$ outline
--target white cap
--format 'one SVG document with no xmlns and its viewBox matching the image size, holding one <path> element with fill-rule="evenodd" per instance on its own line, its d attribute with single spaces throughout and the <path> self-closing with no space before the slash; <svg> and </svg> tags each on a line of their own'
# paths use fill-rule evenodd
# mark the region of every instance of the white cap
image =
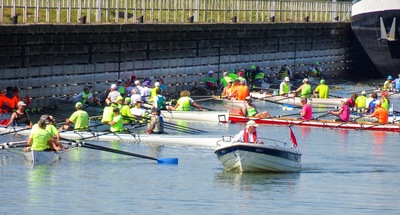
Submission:
<svg viewBox="0 0 400 215">
<path fill-rule="evenodd" d="M 209 71 L 208 74 L 213 74 L 213 71 Z"/>
<path fill-rule="evenodd" d="M 155 82 L 154 86 L 157 87 L 161 86 L 160 85 L 160 83 L 159 82 Z"/>
<path fill-rule="evenodd" d="M 248 96 L 244 99 L 248 100 L 251 100 L 251 96 Z"/>
<path fill-rule="evenodd" d="M 361 93 L 362 95 L 366 95 L 366 91 L 362 91 Z"/>
<path fill-rule="evenodd" d="M 304 78 L 302 82 L 305 83 L 303 82 L 308 82 L 308 79 L 306 77 L 305 80 Z"/>
<path fill-rule="evenodd" d="M 116 88 L 117 90 L 117 85 L 116 84 L 112 84 L 110 88 L 115 90 Z"/>
<path fill-rule="evenodd" d="M 346 98 L 342 98 L 341 101 L 342 102 L 343 102 L 347 103 L 347 99 Z"/>
<path fill-rule="evenodd" d="M 289 82 L 290 81 L 289 77 L 285 77 L 284 80 L 284 81 L 288 81 Z"/>
<path fill-rule="evenodd" d="M 26 105 L 24 101 L 19 101 L 17 105 L 18 106 L 26 106 Z"/>
<path fill-rule="evenodd" d="M 260 125 L 256 124 L 257 123 L 253 120 L 251 120 L 246 123 L 246 127 L 251 127 L 249 126 L 257 127 Z"/>
<path fill-rule="evenodd" d="M 141 81 L 137 80 L 133 83 L 136 85 L 140 84 L 140 82 Z"/>
<path fill-rule="evenodd" d="M 374 104 L 379 105 L 381 105 L 381 101 L 379 100 L 378 100 L 374 102 Z"/>
</svg>

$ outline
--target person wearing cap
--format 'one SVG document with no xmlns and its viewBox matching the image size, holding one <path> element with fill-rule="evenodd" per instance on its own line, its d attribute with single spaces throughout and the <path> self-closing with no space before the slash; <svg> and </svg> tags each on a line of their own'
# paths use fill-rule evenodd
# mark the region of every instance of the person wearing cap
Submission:
<svg viewBox="0 0 400 215">
<path fill-rule="evenodd" d="M 247 96 L 245 100 L 244 105 L 241 111 L 244 116 L 249 117 L 265 118 L 270 117 L 270 114 L 266 111 L 259 113 L 258 112 L 255 105 L 253 103 L 252 105 L 252 100 L 250 96 Z"/>
<path fill-rule="evenodd" d="M 54 125 L 55 121 L 54 117 L 50 115 L 43 115 L 39 118 L 46 122 L 45 130 L 49 132 L 53 138 L 52 139 L 52 148 L 58 151 L 62 149 L 63 147 L 61 143 L 60 142 L 61 137 L 58 130 Z M 36 129 L 39 129 L 39 127 L 38 123 L 37 123 L 32 126 L 32 132 L 35 132 Z"/>
<path fill-rule="evenodd" d="M 314 97 L 317 98 L 328 98 L 329 96 L 329 86 L 325 84 L 325 80 L 321 78 L 320 83 L 315 89 L 313 92 Z"/>
<path fill-rule="evenodd" d="M 233 83 L 230 91 L 231 91 L 230 95 L 230 99 L 235 100 L 237 99 L 238 91 L 241 86 L 240 82 L 241 82 L 239 78 L 237 79 L 235 79 Z"/>
<path fill-rule="evenodd" d="M 392 77 L 390 74 L 387 78 L 387 79 L 384 83 L 382 89 L 386 91 L 393 91 L 393 88 Z"/>
<path fill-rule="evenodd" d="M 370 96 L 371 97 L 366 100 L 366 103 L 368 103 L 368 105 L 366 109 L 366 110 L 363 111 L 366 113 L 370 113 L 372 114 L 374 112 L 375 108 L 375 103 L 378 99 L 378 96 L 376 92 L 375 92 L 370 95 Z"/>
<path fill-rule="evenodd" d="M 223 92 L 221 94 L 221 98 L 227 99 L 231 99 L 232 89 L 233 84 L 233 80 L 229 80 L 228 83 L 228 85 L 227 86 L 223 88 Z"/>
<path fill-rule="evenodd" d="M 289 77 L 292 76 L 292 73 L 289 68 L 291 68 L 286 64 L 282 66 L 281 67 L 281 68 L 279 72 L 278 71 L 279 78 L 280 80 L 284 80 L 285 77 Z"/>
<path fill-rule="evenodd" d="M 117 91 L 123 96 L 124 96 L 126 91 L 125 92 L 125 87 L 122 80 L 120 79 L 118 79 L 117 82 Z"/>
<path fill-rule="evenodd" d="M 166 98 L 162 95 L 161 88 L 157 88 L 155 92 L 156 94 L 153 98 L 153 102 L 152 109 L 157 108 L 161 110 L 165 110 L 167 109 L 166 104 Z"/>
<path fill-rule="evenodd" d="M 294 91 L 297 95 L 300 91 L 300 95 L 298 95 L 302 98 L 310 98 L 312 94 L 311 87 L 308 83 L 308 79 L 306 78 L 304 79 L 303 79 L 302 83 L 303 83 L 299 88 Z"/>
<path fill-rule="evenodd" d="M 307 102 L 307 98 L 301 98 L 301 105 L 303 106 L 302 110 L 299 111 L 299 113 L 301 116 L 303 120 L 311 120 L 312 118 L 312 108 Z"/>
<path fill-rule="evenodd" d="M 113 132 L 122 132 L 124 130 L 123 125 L 123 118 L 120 113 L 120 109 L 117 107 L 116 106 L 113 110 L 113 119 L 108 123 L 110 126 L 110 131 Z"/>
<path fill-rule="evenodd" d="M 116 101 L 117 107 L 121 110 L 123 106 L 124 102 L 124 98 L 122 96 L 118 96 Z"/>
<path fill-rule="evenodd" d="M 27 139 L 27 141 L 28 147 L 24 148 L 24 152 L 28 152 L 32 150 L 37 151 L 50 151 L 53 149 L 53 145 L 54 139 L 51 134 L 47 131 L 45 130 L 47 125 L 46 121 L 48 120 L 47 116 L 41 116 L 41 117 L 37 124 L 38 125 L 31 133 Z M 60 150 L 60 148 L 56 146 L 55 150 Z"/>
<path fill-rule="evenodd" d="M 393 83 L 394 82 L 396 92 L 400 92 L 400 74 L 398 74 L 398 78 L 394 79 Z"/>
<path fill-rule="evenodd" d="M 340 109 L 337 111 L 328 111 L 328 113 L 332 114 L 339 117 L 340 118 L 335 119 L 335 121 L 348 122 L 350 118 L 350 110 L 348 106 L 347 105 L 347 99 L 345 98 L 344 97 L 341 101 L 342 105 Z"/>
<path fill-rule="evenodd" d="M 284 77 L 283 82 L 281 82 L 279 91 L 279 95 L 284 96 L 289 94 L 291 90 L 291 84 L 288 82 L 290 81 L 289 77 L 285 76 L 287 77 Z"/>
<path fill-rule="evenodd" d="M 388 123 L 388 111 L 384 108 L 381 106 L 381 102 L 380 100 L 376 100 L 375 103 L 375 109 L 373 113 L 369 115 L 366 115 L 366 116 L 371 118 L 372 117 L 376 117 L 378 121 L 380 124 L 384 124 Z"/>
<path fill-rule="evenodd" d="M 263 142 L 259 140 L 256 130 L 259 125 L 253 120 L 251 120 L 246 123 L 246 128 L 242 130 L 236 135 L 233 137 L 234 141 L 239 142 L 249 143 L 258 144 L 263 144 Z"/>
<path fill-rule="evenodd" d="M 265 74 L 264 73 L 260 68 L 259 66 L 255 66 L 251 73 L 251 88 L 254 88 L 261 89 L 262 84 L 264 81 Z"/>
<path fill-rule="evenodd" d="M 240 80 L 238 81 L 243 81 L 244 79 L 245 85 L 249 85 L 247 83 L 247 81 L 245 77 L 245 73 L 243 71 L 239 71 L 238 74 L 238 78 L 236 78 Z M 233 79 L 235 83 L 235 81 L 237 79 Z"/>
<path fill-rule="evenodd" d="M 210 89 L 211 90 L 217 90 L 218 87 L 217 80 L 213 75 L 215 73 L 212 71 L 210 71 L 206 74 L 208 74 L 206 78 L 204 78 L 203 83 L 205 84 L 206 88 Z"/>
<path fill-rule="evenodd" d="M 139 100 L 141 100 L 141 94 L 140 96 L 139 92 L 137 88 L 133 88 L 135 89 L 132 89 L 131 94 L 131 104 L 132 106 L 136 105 L 136 101 Z"/>
<path fill-rule="evenodd" d="M 160 87 L 162 91 L 162 95 L 164 96 L 168 96 L 167 86 L 164 81 L 163 78 L 161 78 L 157 81 L 160 83 Z"/>
<path fill-rule="evenodd" d="M 311 66 L 308 71 L 308 77 L 312 77 L 316 78 L 317 77 L 321 77 L 322 73 L 322 68 L 320 66 L 319 62 L 314 62 L 316 63 L 311 64 Z"/>
<path fill-rule="evenodd" d="M 147 133 L 152 134 L 163 134 L 164 132 L 164 121 L 162 116 L 161 115 L 161 110 L 158 108 L 154 108 L 152 111 L 152 115 L 151 120 L 147 125 Z"/>
<path fill-rule="evenodd" d="M 136 103 L 134 107 L 130 109 L 130 111 L 133 117 L 140 119 L 142 119 L 142 118 L 147 116 L 146 110 L 142 107 L 143 101 L 141 100 L 136 100 Z"/>
<path fill-rule="evenodd" d="M 388 93 L 387 91 L 383 91 L 381 94 L 380 102 L 381 102 L 380 106 L 387 110 L 388 111 L 389 111 L 390 101 L 388 97 Z"/>
<path fill-rule="evenodd" d="M 151 102 L 153 101 L 155 96 L 157 95 L 156 92 L 157 89 L 160 89 L 161 92 L 160 84 L 159 82 L 155 82 L 154 86 L 150 91 L 150 96 L 148 101 Z M 162 95 L 162 92 L 159 94 Z"/>
<path fill-rule="evenodd" d="M 130 111 L 131 107 L 131 99 L 130 97 L 126 97 L 124 100 L 124 103 L 121 109 L 120 108 L 120 113 L 123 118 L 124 125 L 125 124 L 131 123 L 129 122 L 132 120 L 129 120 L 133 117 Z"/>
<path fill-rule="evenodd" d="M 355 106 L 357 109 L 361 109 L 365 108 L 366 98 L 367 100 L 366 96 L 366 92 L 364 91 L 362 91 L 360 96 L 357 97 L 355 101 Z"/>
<path fill-rule="evenodd" d="M 117 86 L 116 84 L 112 84 L 110 88 L 110 91 L 107 96 L 106 100 L 105 100 L 107 105 L 110 105 L 112 103 L 116 103 L 118 96 L 121 96 L 120 92 L 117 91 Z"/>
<path fill-rule="evenodd" d="M 142 88 L 140 92 L 141 92 L 141 98 L 143 102 L 147 102 L 150 98 L 150 81 L 144 81 Z"/>
<path fill-rule="evenodd" d="M 190 92 L 187 90 L 185 90 L 180 93 L 180 97 L 178 100 L 176 105 L 174 106 L 167 106 L 167 109 L 170 111 L 189 111 L 191 110 L 191 106 L 193 106 L 199 109 L 200 110 L 204 111 L 207 110 L 203 108 L 199 105 L 191 98 L 190 97 Z"/>
<path fill-rule="evenodd" d="M 78 94 L 72 97 L 75 102 L 80 102 L 83 104 L 87 104 L 91 105 L 92 104 L 96 104 L 99 106 L 101 106 L 101 104 L 100 100 L 96 97 L 94 97 L 91 91 L 92 87 L 93 86 L 86 86 L 82 89 L 84 90 Z"/>
<path fill-rule="evenodd" d="M 246 83 L 244 82 L 246 81 L 242 80 L 241 79 L 240 84 L 237 89 L 237 98 L 235 99 L 242 101 L 243 101 L 250 95 L 250 91 L 248 86 L 244 84 Z"/>
<path fill-rule="evenodd" d="M 237 73 L 236 75 L 236 70 L 234 68 L 230 68 L 229 71 L 229 77 L 233 80 L 237 79 L 239 77 Z"/>
<path fill-rule="evenodd" d="M 230 77 L 228 72 L 224 72 L 223 75 L 223 76 L 220 80 L 220 82 L 223 86 L 224 88 L 228 86 L 229 81 L 233 81 L 231 77 Z"/>
<path fill-rule="evenodd" d="M 81 102 L 77 102 L 75 105 L 75 108 L 76 110 L 70 117 L 66 119 L 65 124 L 59 129 L 62 130 L 72 130 L 72 127 L 71 129 L 70 124 L 74 124 L 74 126 L 73 130 L 85 130 L 88 128 L 89 122 L 89 117 L 87 112 L 83 110 L 82 109 L 83 106 Z"/>
<path fill-rule="evenodd" d="M 16 126 L 25 126 L 25 128 L 31 128 L 33 125 L 32 121 L 31 121 L 29 116 L 26 110 L 26 105 L 24 101 L 20 101 L 17 105 L 17 110 L 13 113 L 12 114 L 9 121 L 3 126 L 6 127 L 7 127 L 13 124 Z"/>
</svg>

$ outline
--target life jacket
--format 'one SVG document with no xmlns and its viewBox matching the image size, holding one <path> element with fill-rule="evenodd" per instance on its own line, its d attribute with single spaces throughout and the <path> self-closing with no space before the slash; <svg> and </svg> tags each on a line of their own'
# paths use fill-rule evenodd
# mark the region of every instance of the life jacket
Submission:
<svg viewBox="0 0 400 215">
<path fill-rule="evenodd" d="M 246 110 L 247 112 L 247 116 L 254 116 L 258 113 L 257 112 L 256 108 L 252 107 Z"/>
<path fill-rule="evenodd" d="M 255 80 L 260 79 L 264 79 L 264 73 L 260 71 L 261 72 L 258 72 L 255 76 Z"/>
<path fill-rule="evenodd" d="M 249 132 L 248 134 L 247 129 L 244 129 L 244 135 L 243 140 L 244 138 L 244 143 L 250 143 L 249 140 Z M 254 142 L 252 143 L 256 143 L 257 141 L 257 136 L 256 132 L 253 132 L 252 134 L 253 140 Z"/>
<path fill-rule="evenodd" d="M 283 92 L 279 92 L 280 95 L 282 95 L 286 93 L 290 93 L 289 92 L 290 83 L 283 83 L 282 87 L 283 85 L 282 89 L 283 87 Z"/>
<path fill-rule="evenodd" d="M 383 100 L 381 107 L 384 107 L 382 108 L 386 109 L 386 111 L 389 111 L 389 104 L 388 99 L 384 98 L 384 102 Z"/>
<path fill-rule="evenodd" d="M 177 102 L 179 105 L 177 109 L 178 110 L 185 111 L 189 111 L 191 109 L 190 98 L 188 97 L 181 97 Z"/>
<path fill-rule="evenodd" d="M 87 95 L 83 90 L 82 95 L 82 102 L 84 105 L 87 101 L 89 97 L 90 98 L 92 95 L 92 94 L 90 91 Z"/>
<path fill-rule="evenodd" d="M 304 84 L 304 85 L 301 91 L 301 97 L 304 98 L 310 98 L 311 96 L 311 86 L 308 84 Z"/>
</svg>

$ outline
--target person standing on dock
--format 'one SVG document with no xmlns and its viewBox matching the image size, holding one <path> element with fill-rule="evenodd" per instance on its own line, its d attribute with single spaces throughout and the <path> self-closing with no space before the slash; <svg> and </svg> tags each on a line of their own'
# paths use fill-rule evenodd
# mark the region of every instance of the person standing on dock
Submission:
<svg viewBox="0 0 400 215">
<path fill-rule="evenodd" d="M 312 93 L 311 88 L 311 87 L 308 83 L 308 79 L 306 78 L 304 79 L 303 79 L 302 83 L 303 83 L 299 88 L 294 91 L 296 94 L 300 92 L 300 95 L 298 95 L 302 98 L 310 98 Z"/>
<path fill-rule="evenodd" d="M 291 89 L 291 84 L 288 82 L 290 81 L 289 77 L 285 76 L 287 77 L 284 77 L 283 82 L 280 84 L 279 95 L 284 96 L 288 95 L 290 93 Z"/>
<path fill-rule="evenodd" d="M 68 118 L 66 119 L 65 124 L 58 130 L 84 130 L 88 128 L 89 122 L 89 117 L 87 112 L 83 110 L 82 109 L 83 106 L 81 102 L 77 102 L 75 105 L 75 107 L 76 111 Z M 70 124 L 74 124 L 74 128 L 70 127 Z"/>
<path fill-rule="evenodd" d="M 335 121 L 344 122 L 348 122 L 350 119 L 350 110 L 348 106 L 347 105 L 347 99 L 345 98 L 344 97 L 341 101 L 342 105 L 340 109 L 337 111 L 328 111 L 328 113 L 332 114 L 339 117 L 340 118 L 335 119 Z"/>
<path fill-rule="evenodd" d="M 311 120 L 312 118 L 312 107 L 308 104 L 307 103 L 307 98 L 301 98 L 301 105 L 303 106 L 302 110 L 299 111 L 299 113 L 301 116 L 303 120 Z"/>
<path fill-rule="evenodd" d="M 328 98 L 329 96 L 329 86 L 325 84 L 325 80 L 321 78 L 320 83 L 313 92 L 315 98 Z"/>
<path fill-rule="evenodd" d="M 237 135 L 234 136 L 234 141 L 239 142 L 249 143 L 258 144 L 263 144 L 263 142 L 258 139 L 258 136 L 256 130 L 259 125 L 253 120 L 251 120 L 246 123 L 246 127 L 245 129 L 240 131 Z"/>
</svg>

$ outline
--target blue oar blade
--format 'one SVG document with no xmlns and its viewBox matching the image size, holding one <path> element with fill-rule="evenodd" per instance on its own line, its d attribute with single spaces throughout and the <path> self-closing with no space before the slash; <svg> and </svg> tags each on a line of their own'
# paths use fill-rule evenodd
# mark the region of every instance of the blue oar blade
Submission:
<svg viewBox="0 0 400 215">
<path fill-rule="evenodd" d="M 178 164 L 178 158 L 159 158 L 161 159 L 157 159 L 159 165 L 160 164 Z"/>
</svg>

